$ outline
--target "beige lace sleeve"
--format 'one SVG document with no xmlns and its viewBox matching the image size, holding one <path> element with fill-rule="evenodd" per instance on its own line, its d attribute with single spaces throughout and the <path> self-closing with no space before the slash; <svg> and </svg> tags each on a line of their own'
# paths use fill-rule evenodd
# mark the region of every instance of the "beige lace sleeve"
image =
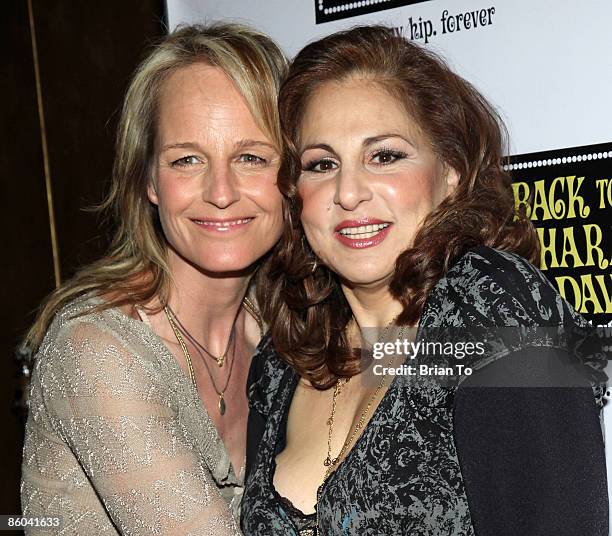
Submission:
<svg viewBox="0 0 612 536">
<path fill-rule="evenodd" d="M 45 481 L 45 472 L 39 470 L 44 456 L 36 442 L 44 441 L 56 451 L 53 470 L 46 472 L 51 479 L 70 481 L 70 473 L 78 470 L 71 463 L 78 463 L 118 532 L 131 535 L 168 534 L 214 535 L 219 536 L 239 534 L 226 502 L 220 497 L 204 458 L 180 420 L 181 406 L 173 387 L 164 383 L 155 359 L 147 359 L 116 333 L 99 323 L 76 320 L 63 326 L 39 362 L 33 379 L 32 408 L 24 455 L 24 479 L 22 497 L 27 515 L 50 515 L 49 504 L 63 501 L 64 511 L 57 512 L 75 526 L 66 534 L 85 534 L 89 532 L 87 515 L 79 516 L 78 510 L 88 511 L 87 485 L 83 485 L 82 495 L 77 488 L 65 491 L 53 481 Z"/>
</svg>

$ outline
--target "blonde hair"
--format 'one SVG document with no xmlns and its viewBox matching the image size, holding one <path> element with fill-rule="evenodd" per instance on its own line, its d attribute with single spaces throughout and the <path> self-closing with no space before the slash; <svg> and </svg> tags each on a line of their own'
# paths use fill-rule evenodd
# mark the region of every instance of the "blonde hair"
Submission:
<svg viewBox="0 0 612 536">
<path fill-rule="evenodd" d="M 168 297 L 170 273 L 167 263 L 165 238 L 157 221 L 157 211 L 147 198 L 147 186 L 153 174 L 157 109 L 161 87 L 170 74 L 181 68 L 201 62 L 221 69 L 232 81 L 245 100 L 259 128 L 280 150 L 282 146 L 277 107 L 277 98 L 280 82 L 286 67 L 286 59 L 278 46 L 267 36 L 243 25 L 223 23 L 206 26 L 192 25 L 179 28 L 158 44 L 136 70 L 126 94 L 119 123 L 111 187 L 108 195 L 98 209 L 109 214 L 115 223 L 116 229 L 108 251 L 104 257 L 80 270 L 75 276 L 53 292 L 43 303 L 36 319 L 26 336 L 25 343 L 32 352 L 38 348 L 56 311 L 73 299 L 87 293 L 106 297 L 99 309 L 146 303 L 157 295 L 162 304 Z"/>
</svg>

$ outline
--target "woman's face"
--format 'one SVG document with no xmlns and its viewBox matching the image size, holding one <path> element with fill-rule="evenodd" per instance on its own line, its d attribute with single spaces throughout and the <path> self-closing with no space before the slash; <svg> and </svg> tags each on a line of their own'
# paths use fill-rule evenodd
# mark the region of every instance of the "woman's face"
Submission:
<svg viewBox="0 0 612 536">
<path fill-rule="evenodd" d="M 282 225 L 281 195 L 276 186 L 279 158 L 278 151 L 256 124 L 244 100 L 230 80 L 220 69 L 203 64 L 197 64 L 176 70 L 164 83 L 160 96 L 157 123 L 155 178 L 149 183 L 148 194 L 150 201 L 158 206 L 160 219 L 171 253 L 207 272 L 234 272 L 244 270 L 273 247 L 280 236 Z"/>
<path fill-rule="evenodd" d="M 397 99 L 372 82 L 361 79 L 351 79 L 340 83 L 330 82 L 323 85 L 313 94 L 307 106 L 300 131 L 300 148 L 302 171 L 297 187 L 303 200 L 302 222 L 308 241 L 316 255 L 348 285 L 371 286 L 390 280 L 397 257 L 410 246 L 423 220 L 456 186 L 458 178 L 454 170 L 448 170 L 438 161 L 425 137 Z"/>
</svg>

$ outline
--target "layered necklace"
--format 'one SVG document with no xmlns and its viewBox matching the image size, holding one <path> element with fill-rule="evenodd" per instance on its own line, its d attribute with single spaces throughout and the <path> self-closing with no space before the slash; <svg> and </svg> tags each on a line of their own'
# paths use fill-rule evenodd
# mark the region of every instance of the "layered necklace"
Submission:
<svg viewBox="0 0 612 536">
<path fill-rule="evenodd" d="M 238 312 L 232 324 L 229 338 L 224 352 L 220 356 L 215 356 L 199 342 L 195 338 L 182 324 L 176 315 L 167 304 L 163 309 L 172 330 L 183 353 L 188 366 L 189 376 L 192 384 L 197 392 L 197 384 L 191 355 L 185 341 L 185 337 L 191 342 L 200 356 L 204 364 L 214 390 L 218 397 L 218 410 L 221 416 L 225 414 L 227 406 L 224 396 L 229 384 L 232 373 L 235 360 L 235 341 L 236 325 Z M 214 360 L 219 368 L 223 367 L 227 359 L 229 353 L 230 347 L 232 348 L 231 357 L 229 361 L 229 370 L 225 384 L 222 389 L 219 389 L 208 364 L 209 359 Z M 263 336 L 263 323 L 260 316 L 255 307 L 249 299 L 245 297 L 242 305 L 249 314 L 254 317 L 259 327 L 261 336 Z"/>
<path fill-rule="evenodd" d="M 223 367 L 231 344 L 234 339 L 235 334 L 236 318 L 233 323 L 225 350 L 221 355 L 217 356 L 214 355 L 208 350 L 185 328 L 176 315 L 168 305 L 164 309 L 170 324 L 174 331 L 176 327 L 180 333 L 186 337 L 193 344 L 200 355 L 205 361 L 202 352 L 215 361 L 219 367 Z"/>
<path fill-rule="evenodd" d="M 325 481 L 336 467 L 350 446 L 354 441 L 357 435 L 364 427 L 366 419 L 375 401 L 386 384 L 387 377 L 383 374 L 379 383 L 370 398 L 351 434 L 347 436 L 337 456 L 332 458 L 331 453 L 331 447 L 334 423 L 338 398 L 342 389 L 350 380 L 350 378 L 338 378 L 335 385 L 332 400 L 332 404 L 330 416 L 327 421 L 328 429 L 328 438 L 327 455 L 323 462 L 326 469 L 324 480 Z M 396 316 L 387 325 L 378 339 L 377 343 L 381 342 L 385 340 L 391 327 L 395 324 Z M 398 339 L 404 335 L 405 327 L 401 327 L 398 333 Z M 395 356 L 393 356 L 388 363 L 388 367 L 393 363 Z"/>
<path fill-rule="evenodd" d="M 387 379 L 384 373 L 374 392 L 368 402 L 352 432 L 348 434 L 340 450 L 336 456 L 332 458 L 331 447 L 334 423 L 338 398 L 342 389 L 350 380 L 350 378 L 338 378 L 335 385 L 332 400 L 332 404 L 330 416 L 327 421 L 328 430 L 327 455 L 323 462 L 326 469 L 323 481 L 317 491 L 317 499 L 315 522 L 315 527 L 307 528 L 299 534 L 310 536 L 314 536 L 319 534 L 320 527 L 319 506 L 323 488 L 327 480 L 355 440 L 359 432 L 364 428 L 367 416 L 370 412 L 375 401 L 386 384 Z M 385 340 L 391 327 L 394 325 L 397 317 L 395 317 L 387 325 L 377 342 L 381 342 Z M 398 339 L 403 337 L 406 328 L 403 325 L 398 332 Z M 395 355 L 388 361 L 388 367 L 394 362 Z"/>
</svg>

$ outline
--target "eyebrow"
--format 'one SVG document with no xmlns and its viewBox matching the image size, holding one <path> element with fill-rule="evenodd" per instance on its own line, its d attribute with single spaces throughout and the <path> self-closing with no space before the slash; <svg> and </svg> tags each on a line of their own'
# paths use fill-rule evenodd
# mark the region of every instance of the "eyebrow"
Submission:
<svg viewBox="0 0 612 536">
<path fill-rule="evenodd" d="M 380 135 L 367 138 L 363 141 L 363 146 L 369 146 L 382 140 L 395 137 L 395 138 L 399 138 L 403 140 L 412 145 L 415 145 L 411 141 L 404 136 L 398 133 L 386 133 Z"/>
<path fill-rule="evenodd" d="M 303 148 L 301 151 L 302 154 L 308 150 L 316 149 L 320 149 L 329 152 L 335 153 L 335 152 L 331 146 L 327 144 L 312 144 Z"/>
<path fill-rule="evenodd" d="M 262 146 L 270 148 L 276 151 L 277 150 L 274 145 L 265 141 L 259 140 L 243 139 L 235 143 L 235 149 L 238 150 L 245 148 L 245 147 Z M 201 150 L 200 145 L 195 142 L 181 142 L 175 143 L 164 145 L 161 150 L 162 152 L 171 149 L 190 149 Z"/>
<path fill-rule="evenodd" d="M 193 142 L 178 142 L 180 143 L 175 143 L 166 145 L 161 148 L 161 152 L 171 149 L 180 148 L 195 149 L 199 149 L 199 145 Z"/>
<path fill-rule="evenodd" d="M 245 140 L 241 140 L 235 144 L 236 149 L 241 149 L 247 147 L 258 146 L 262 146 L 270 148 L 276 151 L 276 147 L 271 143 L 261 140 L 243 139 Z"/>
<path fill-rule="evenodd" d="M 382 140 L 390 138 L 399 138 L 403 140 L 413 146 L 415 144 L 404 136 L 398 133 L 386 133 L 364 139 L 362 146 L 367 147 Z M 311 144 L 307 146 L 302 149 L 301 154 L 302 154 L 308 150 L 316 149 L 320 149 L 328 152 L 335 153 L 334 149 L 330 145 L 323 143 L 319 144 Z"/>
</svg>

